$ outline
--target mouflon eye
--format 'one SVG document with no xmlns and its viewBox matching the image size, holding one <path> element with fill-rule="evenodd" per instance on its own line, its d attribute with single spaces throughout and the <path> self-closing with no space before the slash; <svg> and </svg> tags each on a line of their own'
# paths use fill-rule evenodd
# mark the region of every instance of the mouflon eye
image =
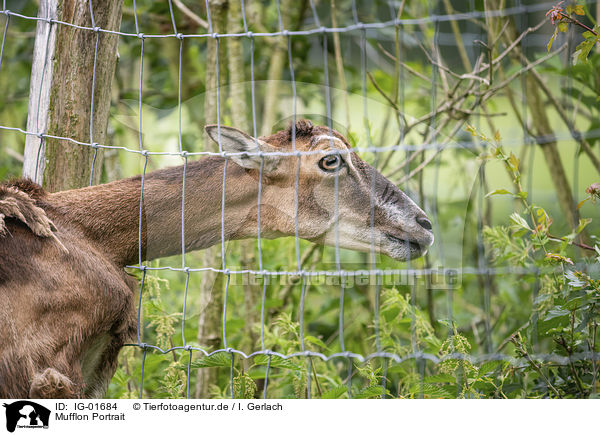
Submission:
<svg viewBox="0 0 600 435">
<path fill-rule="evenodd" d="M 324 157 L 319 161 L 319 168 L 327 172 L 333 172 L 337 171 L 342 167 L 344 162 L 340 155 L 335 154 L 331 154 Z"/>
</svg>

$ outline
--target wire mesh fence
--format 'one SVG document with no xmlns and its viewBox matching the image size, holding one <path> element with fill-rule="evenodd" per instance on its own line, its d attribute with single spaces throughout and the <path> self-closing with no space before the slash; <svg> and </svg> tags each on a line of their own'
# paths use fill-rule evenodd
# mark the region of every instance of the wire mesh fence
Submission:
<svg viewBox="0 0 600 435">
<path fill-rule="evenodd" d="M 560 35 L 554 49 L 547 49 L 549 23 L 543 17 L 553 4 L 517 0 L 497 9 L 474 1 L 407 4 L 403 2 L 306 2 L 302 16 L 290 24 L 291 2 L 263 4 L 266 26 L 248 11 L 256 5 L 241 0 L 239 31 L 219 32 L 223 25 L 213 19 L 220 5 L 208 0 L 197 8 L 207 13 L 205 21 L 176 0 L 165 1 L 160 8 L 134 1 L 126 5 L 120 31 L 98 28 L 94 22 L 95 1 L 88 1 L 89 26 L 76 25 L 43 15 L 33 16 L 2 7 L 5 20 L 0 65 L 2 78 L 12 22 L 22 20 L 46 27 L 48 39 L 56 27 L 67 26 L 95 35 L 89 138 L 50 135 L 42 124 L 33 130 L 0 121 L 2 132 L 35 137 L 40 151 L 35 170 L 42 170 L 44 140 L 55 139 L 94 149 L 90 186 L 99 153 L 114 153 L 118 162 L 141 174 L 137 263 L 127 267 L 140 278 L 136 341 L 127 345 L 137 350 L 117 373 L 125 389 L 140 396 L 166 394 L 157 386 L 168 377 L 179 393 L 193 398 L 208 380 L 199 374 L 214 369 L 229 375 L 227 390 L 212 389 L 211 395 L 275 397 L 269 386 L 280 384 L 286 370 L 292 373 L 288 386 L 275 389 L 277 394 L 305 397 L 391 397 L 410 393 L 417 398 L 435 396 L 431 384 L 450 383 L 441 396 L 461 396 L 456 380 L 443 377 L 467 364 L 496 370 L 495 360 L 516 368 L 534 361 L 567 367 L 575 361 L 592 361 L 596 377 L 595 343 L 587 352 L 557 353 L 531 339 L 531 352 L 508 352 L 507 343 L 524 327 L 509 320 L 524 313 L 528 325 L 535 324 L 544 282 L 539 267 L 524 263 L 520 266 L 496 264 L 485 249 L 483 230 L 502 219 L 491 212 L 489 192 L 511 181 L 497 168 L 487 169 L 494 141 L 464 130 L 501 132 L 502 144 L 521 157 L 528 200 L 539 202 L 559 216 L 562 212 L 548 181 L 555 175 L 539 165 L 545 144 L 560 144 L 560 153 L 573 167 L 568 169 L 573 210 L 582 198 L 581 186 L 593 182 L 594 170 L 582 148 L 599 138 L 597 123 L 582 131 L 576 102 L 556 101 L 565 115 L 562 126 L 546 136 L 533 127 L 527 76 L 540 67 L 568 70 L 551 85 L 575 89 L 577 71 L 568 68 L 575 47 L 573 31 Z M 405 264 L 384 257 L 375 240 L 376 177 L 371 178 L 369 203 L 362 204 L 370 217 L 364 228 L 369 245 L 361 255 L 340 247 L 340 224 L 333 225 L 329 247 L 319 248 L 305 241 L 302 204 L 306 156 L 349 158 L 353 151 L 399 186 L 429 215 L 436 239 L 425 259 L 409 258 Z M 104 33 L 120 37 L 121 62 L 137 62 L 137 75 L 126 78 L 137 87 L 125 90 L 113 107 L 112 123 L 127 132 L 102 144 L 94 141 L 94 100 L 98 49 Z M 195 194 L 189 180 L 198 176 L 190 158 L 226 158 L 218 176 L 201 175 L 219 188 L 211 197 L 218 208 L 214 242 L 208 256 L 193 252 L 189 231 L 197 214 L 189 210 Z M 244 230 L 257 240 L 248 244 L 233 240 L 227 219 L 231 192 L 245 189 L 237 177 L 235 158 L 255 158 L 257 175 L 253 228 Z M 173 181 L 180 204 L 179 222 L 164 221 L 148 210 L 145 186 L 149 171 L 176 161 L 182 164 L 179 178 Z M 260 148 L 235 152 L 223 144 L 227 126 L 239 127 L 254 138 L 266 139 L 277 130 L 289 128 L 290 146 L 265 152 Z M 265 189 L 272 189 L 266 167 L 275 158 L 296 162 L 280 195 L 292 202 L 265 203 Z M 319 135 L 331 148 L 310 150 L 296 133 L 305 117 L 322 126 Z M 293 224 L 291 240 L 278 241 L 262 227 L 277 211 Z M 156 261 L 166 225 L 179 234 L 180 256 Z M 314 205 L 331 211 L 339 223 L 344 179 L 336 171 L 329 203 Z M 242 83 L 232 81 L 231 50 L 224 55 L 223 46 L 233 39 L 241 44 Z M 217 148 L 197 143 L 209 142 L 203 132 L 203 118 L 216 126 Z M 242 104 L 247 126 L 235 125 L 233 111 Z M 333 143 L 340 140 L 334 131 L 344 134 L 351 147 L 340 149 Z M 191 21 L 200 21 L 198 33 L 186 33 Z M 282 72 L 274 78 L 267 73 L 277 61 Z M 498 203 L 502 211 L 512 209 L 512 199 Z M 213 315 L 218 301 L 218 324 L 205 319 Z M 556 265 L 550 273 L 563 275 L 563 265 Z M 470 344 L 459 341 L 463 333 L 473 337 Z M 525 291 L 510 290 L 526 282 Z M 204 91 L 193 97 L 194 85 Z M 221 331 L 200 329 L 218 325 Z M 215 64 L 208 62 L 211 46 Z M 210 89 L 209 74 L 217 85 Z M 243 97 L 235 101 L 236 87 Z M 230 81 L 223 83 L 224 69 Z"/>
</svg>

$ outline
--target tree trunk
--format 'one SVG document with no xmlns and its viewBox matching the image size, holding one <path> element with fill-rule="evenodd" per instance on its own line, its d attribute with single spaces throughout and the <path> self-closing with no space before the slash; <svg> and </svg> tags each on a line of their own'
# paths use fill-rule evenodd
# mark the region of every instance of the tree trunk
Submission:
<svg viewBox="0 0 600 435">
<path fill-rule="evenodd" d="M 555 140 L 548 141 L 547 139 L 542 142 L 538 140 L 538 144 L 543 152 L 550 173 L 550 177 L 554 185 L 560 205 L 570 229 L 577 227 L 579 218 L 569 182 L 558 150 L 558 146 Z M 527 74 L 526 81 L 526 88 L 527 104 L 529 107 L 532 119 L 532 124 L 537 138 L 543 138 L 554 137 L 554 132 L 550 124 L 546 111 L 546 106 L 541 96 L 536 82 L 534 78 L 531 74 Z"/>
<path fill-rule="evenodd" d="M 200 345 L 211 350 L 216 350 L 222 345 L 221 334 L 222 329 L 223 293 L 223 274 L 206 271 L 203 277 L 201 292 L 201 302 L 202 310 L 198 322 L 198 340 Z M 206 124 L 217 123 L 217 86 L 221 86 L 225 81 L 224 73 L 227 60 L 225 56 L 224 41 L 211 38 L 207 38 L 206 79 L 206 88 L 204 108 Z M 213 32 L 220 33 L 226 33 L 227 0 L 209 0 L 210 12 Z M 195 398 L 209 398 L 209 386 L 217 384 L 218 368 L 203 368 L 198 370 Z M 220 244 L 203 251 L 204 259 L 203 263 L 205 267 L 222 268 Z M 218 147 L 205 134 L 205 150 L 218 151 Z M 220 121 L 223 122 L 223 91 L 219 88 L 219 95 Z M 219 70 L 219 83 L 217 83 L 217 48 L 218 46 Z"/>
<path fill-rule="evenodd" d="M 252 111 L 248 109 L 246 94 L 246 83 L 244 71 L 244 62 L 241 38 L 227 38 L 227 57 L 229 77 L 229 91 L 231 114 L 233 125 L 243 131 L 253 134 L 248 121 Z M 257 302 L 261 291 L 260 286 L 250 283 L 251 276 L 248 276 L 248 283 L 244 283 L 245 329 L 245 337 L 246 351 L 253 352 L 257 337 L 254 327 L 258 320 Z M 257 269 L 254 240 L 241 240 L 238 245 L 242 268 L 248 270 Z M 231 34 L 243 32 L 241 2 L 234 1 L 229 4 L 227 33 Z M 249 364 L 249 360 L 245 360 L 245 365 Z"/>
<path fill-rule="evenodd" d="M 279 109 L 279 89 L 284 67 L 288 61 L 287 54 L 287 39 L 282 36 L 273 38 L 272 53 L 268 73 L 266 94 L 264 104 L 264 113 L 262 121 L 261 135 L 270 135 L 274 126 Z M 289 30 L 299 28 L 301 24 L 301 19 L 305 5 L 305 1 L 281 0 L 281 16 L 284 29 Z M 299 18 L 294 22 L 295 17 Z"/>
<path fill-rule="evenodd" d="M 248 119 L 252 112 L 248 110 L 245 89 L 244 59 L 243 56 L 241 38 L 227 38 L 227 57 L 229 77 L 229 84 L 231 103 L 231 113 L 234 126 L 248 133 L 253 134 L 249 129 Z M 234 1 L 229 4 L 227 33 L 239 33 L 243 32 L 241 11 L 241 3 Z"/>
<path fill-rule="evenodd" d="M 27 129 L 34 132 L 73 139 L 80 142 L 104 144 L 109 113 L 112 82 L 116 65 L 118 35 L 77 28 L 61 24 L 51 24 L 38 20 L 32 72 Z M 24 175 L 42 184 L 51 192 L 81 187 L 100 180 L 102 164 L 102 152 L 99 148 L 94 164 L 95 148 L 66 140 L 28 135 L 25 148 Z M 81 26 L 93 27 L 88 0 L 42 0 L 38 15 Z M 94 26 L 108 30 L 120 30 L 122 0 L 95 0 L 93 4 Z M 94 76 L 94 60 L 96 64 Z"/>
<path fill-rule="evenodd" d="M 579 218 L 572 192 L 558 149 L 557 140 L 547 140 L 553 138 L 555 134 L 548 117 L 547 106 L 540 93 L 539 87 L 532 73 L 526 73 L 525 78 L 526 103 L 531 115 L 531 129 L 536 136 L 536 140 L 544 155 L 557 196 L 559 204 L 565 216 L 566 222 L 570 228 L 576 228 Z M 519 36 L 514 22 L 510 22 L 504 37 L 508 45 Z M 511 53 L 511 57 L 517 62 L 521 62 L 521 57 L 526 55 L 519 45 Z M 491 2 L 495 8 L 501 6 L 496 2 Z"/>
</svg>

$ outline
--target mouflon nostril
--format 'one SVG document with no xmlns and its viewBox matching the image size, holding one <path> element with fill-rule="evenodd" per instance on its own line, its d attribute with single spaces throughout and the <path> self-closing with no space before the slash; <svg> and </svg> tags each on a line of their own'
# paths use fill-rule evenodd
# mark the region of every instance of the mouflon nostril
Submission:
<svg viewBox="0 0 600 435">
<path fill-rule="evenodd" d="M 416 219 L 418 224 L 425 229 L 431 231 L 432 229 L 432 224 L 430 220 L 424 217 L 420 217 Z"/>
</svg>

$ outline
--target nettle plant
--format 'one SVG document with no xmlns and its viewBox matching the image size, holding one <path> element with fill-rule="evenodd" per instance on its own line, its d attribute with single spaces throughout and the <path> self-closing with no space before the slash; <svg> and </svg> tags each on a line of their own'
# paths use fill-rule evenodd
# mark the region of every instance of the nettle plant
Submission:
<svg viewBox="0 0 600 435">
<path fill-rule="evenodd" d="M 411 301 L 410 288 L 382 286 L 378 324 L 366 308 L 352 314 L 367 317 L 370 336 L 349 342 L 348 347 L 366 354 L 378 346 L 382 351 L 404 356 L 419 352 L 438 356 L 442 362 L 436 363 L 412 359 L 400 364 L 384 358 L 376 358 L 365 363 L 340 357 L 326 362 L 317 357 L 295 357 L 284 359 L 275 355 L 260 355 L 244 360 L 232 353 L 222 352 L 206 357 L 196 351 L 191 362 L 188 351 L 161 355 L 149 352 L 145 360 L 143 390 L 152 397 L 186 397 L 187 371 L 192 373 L 192 388 L 197 370 L 218 370 L 218 380 L 210 387 L 210 396 L 216 398 L 231 397 L 230 380 L 233 357 L 233 396 L 237 398 L 263 397 L 266 381 L 269 397 L 298 398 L 312 398 L 374 398 L 389 397 L 412 398 L 500 398 L 545 397 L 580 398 L 599 397 L 599 375 L 600 243 L 587 229 L 592 219 L 581 219 L 576 229 L 565 235 L 554 234 L 557 226 L 544 208 L 531 202 L 522 184 L 519 159 L 500 145 L 501 139 L 498 133 L 491 139 L 468 126 L 469 133 L 490 145 L 484 157 L 502 163 L 513 186 L 489 192 L 487 201 L 503 194 L 514 200 L 516 211 L 508 216 L 506 224 L 483 228 L 487 252 L 495 267 L 507 266 L 526 270 L 526 275 L 507 274 L 509 291 L 533 301 L 533 309 L 523 308 L 514 320 L 519 326 L 507 321 L 496 337 L 506 337 L 500 348 L 493 349 L 498 355 L 511 353 L 515 360 L 500 359 L 475 362 L 482 349 L 461 322 L 437 320 L 437 332 L 426 311 Z M 159 343 L 163 350 L 181 344 L 179 330 L 182 314 L 173 309 L 177 304 L 166 280 L 147 275 L 143 303 L 144 340 Z M 265 323 L 264 344 L 266 349 L 288 355 L 306 350 L 330 354 L 340 350 L 335 340 L 330 340 L 305 324 L 304 335 L 296 317 L 297 301 Z M 136 397 L 141 386 L 141 354 L 131 346 L 122 353 L 123 364 L 115 376 L 110 392 L 112 397 Z M 587 197 L 577 205 L 583 215 L 597 215 L 600 198 L 600 184 L 594 183 L 586 189 Z M 317 296 L 331 291 L 316 284 L 309 289 Z M 186 327 L 188 338 L 196 335 L 195 322 L 189 321 Z M 320 312 L 337 312 L 337 298 Z M 255 341 L 248 345 L 254 351 L 262 343 Z M 252 325 L 260 335 L 260 323 Z M 502 303 L 501 294 L 493 300 Z"/>
<path fill-rule="evenodd" d="M 561 1 L 550 9 L 546 14 L 550 19 L 555 28 L 554 32 L 547 45 L 548 52 L 550 52 L 554 41 L 560 32 L 567 32 L 569 25 L 573 25 L 583 30 L 582 37 L 585 39 L 577 46 L 573 56 L 573 61 L 575 64 L 579 61 L 587 62 L 589 54 L 595 44 L 600 42 L 600 27 L 595 22 L 592 16 L 584 5 L 578 4 L 568 5 L 563 9 L 562 5 L 565 1 Z M 576 16 L 586 16 L 595 25 L 591 28 L 579 20 Z"/>
<path fill-rule="evenodd" d="M 506 374 L 520 378 L 520 388 L 515 388 L 516 393 L 528 396 L 573 397 L 598 397 L 599 382 L 598 375 L 598 321 L 600 309 L 600 245 L 596 237 L 587 235 L 586 228 L 591 222 L 592 218 L 580 219 L 577 229 L 560 237 L 551 233 L 552 219 L 544 208 L 528 201 L 527 192 L 522 189 L 519 159 L 511 152 L 507 154 L 500 145 L 499 134 L 492 140 L 469 126 L 470 132 L 484 141 L 492 144 L 492 157 L 502 162 L 513 183 L 511 191 L 504 189 L 495 190 L 487 195 L 509 195 L 520 205 L 520 211 L 510 215 L 510 224 L 484 228 L 484 237 L 495 264 L 513 266 L 532 270 L 539 282 L 539 290 L 534 301 L 534 309 L 528 321 L 510 337 L 517 356 L 527 363 L 519 366 L 507 368 Z M 600 184 L 594 183 L 585 190 L 589 196 L 578 204 L 579 209 L 595 207 L 600 197 Z M 540 353 L 549 354 L 557 357 L 550 360 L 537 359 L 534 354 L 534 347 L 541 349 Z M 591 240 L 595 243 L 593 247 L 581 240 Z"/>
<path fill-rule="evenodd" d="M 533 310 L 523 325 L 507 337 L 503 354 L 512 346 L 517 365 L 505 360 L 493 360 L 475 363 L 472 339 L 453 322 L 437 320 L 450 331 L 443 340 L 432 326 L 425 311 L 411 302 L 410 295 L 402 288 L 382 288 L 379 322 L 379 343 L 382 350 L 402 356 L 418 351 L 439 356 L 442 362 L 435 364 L 410 359 L 400 365 L 384 359 L 376 359 L 363 364 L 353 361 L 350 371 L 348 359 L 341 358 L 326 362 L 317 357 L 294 357 L 287 359 L 274 355 L 258 355 L 244 362 L 226 351 L 206 357 L 196 355 L 190 363 L 187 351 L 167 362 L 164 358 L 146 357 L 144 389 L 158 397 L 185 397 L 187 370 L 219 369 L 219 381 L 209 389 L 212 398 L 227 398 L 231 396 L 230 373 L 233 356 L 233 397 L 238 398 L 263 397 L 268 364 L 268 397 L 307 398 L 309 385 L 312 398 L 447 398 L 598 397 L 600 357 L 593 360 L 599 349 L 600 271 L 600 246 L 593 247 L 579 241 L 591 219 L 582 219 L 574 232 L 560 237 L 551 233 L 552 219 L 543 207 L 530 203 L 522 186 L 518 158 L 501 147 L 499 134 L 492 141 L 469 126 L 468 131 L 494 146 L 487 158 L 499 160 L 512 178 L 513 188 L 492 191 L 487 196 L 508 195 L 518 203 L 521 211 L 510 214 L 508 224 L 484 228 L 484 237 L 489 253 L 495 266 L 511 266 L 531 270 L 530 274 L 539 284 Z M 337 350 L 318 336 L 300 332 L 300 323 L 288 312 L 282 312 L 264 328 L 265 348 L 288 355 L 302 350 L 302 337 L 305 349 L 327 354 Z M 148 297 L 143 300 L 148 333 L 165 348 L 172 346 L 173 334 L 181 313 L 172 313 L 165 305 L 161 290 L 168 289 L 166 280 L 145 277 Z M 134 348 L 129 348 L 124 354 L 125 363 L 113 380 L 113 396 L 136 397 L 141 374 L 140 359 L 133 356 Z M 589 195 L 578 205 L 582 212 L 597 206 L 600 199 L 600 184 L 594 183 L 585 190 Z M 527 292 L 528 286 L 519 279 L 516 291 Z M 553 355 L 551 360 L 538 358 L 536 354 Z M 377 337 L 373 332 L 368 341 L 374 346 Z"/>
</svg>

